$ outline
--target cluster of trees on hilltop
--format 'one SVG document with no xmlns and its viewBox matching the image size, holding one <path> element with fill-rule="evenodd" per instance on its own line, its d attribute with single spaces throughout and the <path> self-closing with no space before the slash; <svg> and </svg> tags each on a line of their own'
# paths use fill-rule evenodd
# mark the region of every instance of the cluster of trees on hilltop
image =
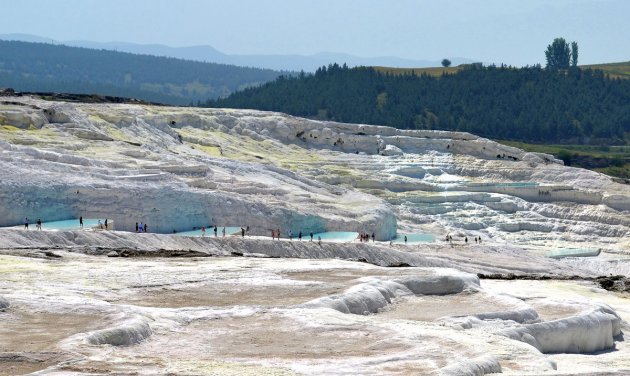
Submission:
<svg viewBox="0 0 630 376">
<path fill-rule="evenodd" d="M 10 87 L 19 91 L 56 92 L 112 95 L 116 96 L 129 97 L 170 104 L 187 104 L 227 95 L 234 91 L 273 80 L 283 73 L 267 69 L 247 68 L 218 64 L 189 61 L 179 59 L 64 46 L 48 44 L 0 40 L 0 87 Z"/>
<path fill-rule="evenodd" d="M 296 77 L 281 77 L 260 87 L 245 89 L 226 98 L 208 101 L 205 106 L 218 107 L 249 108 L 284 112 L 298 116 L 345 122 L 380 124 L 406 129 L 432 129 L 465 131 L 491 138 L 547 143 L 623 143 L 630 135 L 630 80 L 609 79 L 601 71 L 585 70 L 574 67 L 567 70 L 544 69 L 539 66 L 519 68 L 473 65 L 456 73 L 434 77 L 424 74 L 396 75 L 378 72 L 369 67 L 349 68 L 335 64 L 320 68 L 312 75 L 302 74 Z"/>
</svg>

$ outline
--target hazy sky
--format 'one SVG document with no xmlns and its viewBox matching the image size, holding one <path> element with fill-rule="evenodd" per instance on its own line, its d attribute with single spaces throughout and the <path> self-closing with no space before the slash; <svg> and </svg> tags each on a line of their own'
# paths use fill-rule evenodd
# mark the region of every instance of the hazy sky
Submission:
<svg viewBox="0 0 630 376">
<path fill-rule="evenodd" d="M 174 46 L 209 45 L 229 54 L 312 54 L 325 51 L 346 53 L 365 57 L 384 56 L 436 60 L 446 57 L 466 57 L 481 61 L 517 65 L 544 63 L 544 49 L 557 36 L 579 43 L 579 64 L 630 60 L 630 0 L 336 0 L 101 0 L 0 0 L 0 34 L 27 33 L 63 41 L 68 40 L 117 41 L 164 44 Z"/>
</svg>

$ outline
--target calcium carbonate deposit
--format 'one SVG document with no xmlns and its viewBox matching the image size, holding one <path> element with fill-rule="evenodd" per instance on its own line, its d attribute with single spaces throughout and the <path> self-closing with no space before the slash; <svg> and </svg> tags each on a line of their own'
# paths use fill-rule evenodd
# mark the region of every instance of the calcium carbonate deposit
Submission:
<svg viewBox="0 0 630 376">
<path fill-rule="evenodd" d="M 624 339 L 630 320 L 630 286 L 624 277 L 630 274 L 630 186 L 595 172 L 568 167 L 550 155 L 530 153 L 466 133 L 400 130 L 387 127 L 315 121 L 275 113 L 246 110 L 182 108 L 123 104 L 89 104 L 49 101 L 23 96 L 0 99 L 0 374 L 82 375 L 87 374 L 258 375 L 486 375 L 557 375 L 630 374 L 630 347 Z M 367 234 L 369 241 L 352 240 L 353 234 Z"/>
</svg>

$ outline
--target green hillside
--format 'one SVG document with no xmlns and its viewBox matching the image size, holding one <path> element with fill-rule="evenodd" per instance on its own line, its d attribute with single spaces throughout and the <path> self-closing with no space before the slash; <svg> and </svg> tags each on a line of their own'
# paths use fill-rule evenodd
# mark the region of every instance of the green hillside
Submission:
<svg viewBox="0 0 630 376">
<path fill-rule="evenodd" d="M 603 71 L 612 78 L 617 78 L 630 79 L 630 61 L 626 62 L 612 63 L 604 64 L 586 65 L 581 68 L 599 69 Z"/>
<path fill-rule="evenodd" d="M 471 65 L 462 67 L 409 70 L 363 67 L 350 69 L 344 66 L 331 65 L 318 69 L 315 74 L 296 77 L 283 77 L 259 87 L 246 89 L 225 98 L 207 102 L 207 106 L 245 108 L 286 112 L 298 116 L 345 122 L 387 125 L 403 129 L 428 129 L 464 131 L 515 145 L 524 149 L 554 154 L 571 165 L 594 169 L 614 176 L 630 178 L 630 80 L 612 78 L 602 70 L 576 68 L 560 71 L 549 71 L 538 66 L 522 68 Z"/>
<path fill-rule="evenodd" d="M 136 98 L 149 101 L 172 104 L 188 104 L 228 95 L 237 90 L 262 84 L 278 77 L 282 72 L 265 69 L 247 68 L 218 64 L 189 61 L 179 59 L 64 46 L 58 45 L 0 40 L 0 87 L 10 87 L 18 91 L 43 92 L 58 92 L 84 94 L 97 94 Z"/>
<path fill-rule="evenodd" d="M 451 74 L 467 68 L 467 64 L 454 67 L 439 67 L 417 68 L 400 68 L 376 66 L 372 67 L 378 72 L 401 75 L 413 74 L 420 75 L 425 74 L 438 77 L 444 74 Z M 629 62 L 625 62 L 601 64 L 585 65 L 579 67 L 582 69 L 586 69 L 601 70 L 612 78 L 622 78 L 626 79 L 630 78 L 630 60 Z"/>
<path fill-rule="evenodd" d="M 444 74 L 450 74 L 455 73 L 465 68 L 465 66 L 447 67 L 439 67 L 417 68 L 401 68 L 389 67 L 375 66 L 374 68 L 377 72 L 398 75 L 407 75 L 411 74 L 420 75 L 425 74 L 431 76 L 438 77 Z"/>
<path fill-rule="evenodd" d="M 630 183 L 630 146 L 612 146 L 602 145 L 598 146 L 588 145 L 558 145 L 530 144 L 521 142 L 497 140 L 499 142 L 511 146 L 517 147 L 527 151 L 544 153 L 553 155 L 564 161 L 566 165 L 585 168 L 597 171 L 605 174 L 623 179 L 625 183 Z"/>
<path fill-rule="evenodd" d="M 603 71 L 575 68 L 568 71 L 555 72 L 536 67 L 521 68 L 469 66 L 438 78 L 430 75 L 386 74 L 369 67 L 350 68 L 331 65 L 319 69 L 315 74 L 296 77 L 283 77 L 259 87 L 246 89 L 225 98 L 208 102 L 207 106 L 245 108 L 286 112 L 294 115 L 336 121 L 387 125 L 403 129 L 431 129 L 464 131 L 490 138 L 535 143 L 622 145 L 630 143 L 630 80 L 609 79 Z"/>
</svg>

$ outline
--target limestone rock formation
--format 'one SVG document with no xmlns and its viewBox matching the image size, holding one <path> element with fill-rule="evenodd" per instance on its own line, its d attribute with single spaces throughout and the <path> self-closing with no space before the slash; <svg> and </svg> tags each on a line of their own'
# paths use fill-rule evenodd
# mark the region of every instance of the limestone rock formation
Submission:
<svg viewBox="0 0 630 376">
<path fill-rule="evenodd" d="M 456 240 L 481 238 L 546 248 L 578 247 L 582 244 L 620 250 L 630 229 L 630 187 L 595 172 L 563 166 L 562 162 L 549 155 L 527 152 L 466 133 L 418 130 L 401 130 L 380 126 L 346 124 L 302 119 L 278 113 L 244 110 L 183 108 L 125 104 L 87 104 L 44 101 L 27 97 L 5 97 L 0 109 L 0 226 L 19 225 L 25 217 L 52 220 L 84 217 L 113 219 L 117 230 L 133 230 L 136 222 L 149 223 L 149 231 L 168 233 L 212 225 L 249 226 L 251 234 L 270 235 L 270 230 L 281 228 L 283 233 L 338 231 L 375 232 L 378 240 L 392 239 L 396 233 L 433 233 L 437 238 L 456 233 Z"/>
</svg>

